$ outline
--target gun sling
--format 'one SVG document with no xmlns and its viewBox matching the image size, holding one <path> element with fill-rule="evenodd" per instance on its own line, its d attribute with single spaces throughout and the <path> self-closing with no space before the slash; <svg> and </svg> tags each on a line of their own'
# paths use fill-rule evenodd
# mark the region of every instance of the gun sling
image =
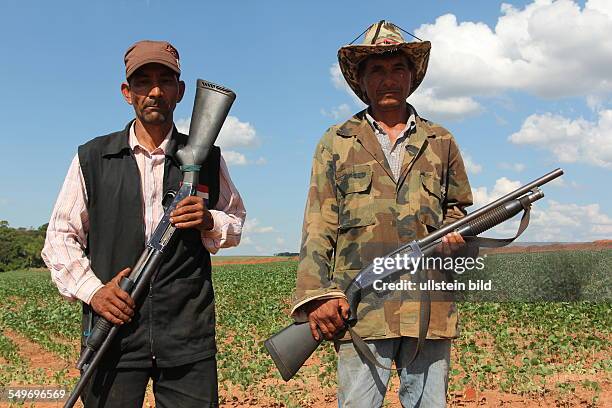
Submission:
<svg viewBox="0 0 612 408">
<path fill-rule="evenodd" d="M 453 222 L 444 225 L 428 234 L 424 237 L 401 246 L 385 256 L 390 257 L 397 255 L 419 258 L 431 254 L 444 236 L 451 232 L 458 232 L 469 245 L 492 248 L 505 246 L 511 243 L 523 233 L 529 224 L 531 204 L 545 196 L 539 187 L 563 175 L 563 170 L 558 168 L 497 199 Z M 263 342 L 284 380 L 289 381 L 321 343 L 312 337 L 307 322 L 294 322 Z M 390 268 L 380 274 L 373 274 L 374 263 L 359 272 L 344 291 L 350 307 L 350 316 L 346 321 L 345 330 L 348 330 L 356 350 L 360 357 L 368 363 L 380 368 L 392 370 L 379 363 L 365 342 L 353 329 L 357 321 L 357 310 L 363 291 L 372 288 L 376 280 L 394 276 L 397 272 L 407 272 L 403 269 Z M 431 310 L 431 292 L 427 290 L 417 292 L 420 296 L 419 313 L 419 325 L 417 343 L 408 364 L 412 364 L 423 346 L 429 329 Z M 478 235 L 512 218 L 522 212 L 523 213 L 516 236 L 504 239 L 479 238 Z M 430 270 L 421 268 L 413 279 L 420 285 L 419 280 L 430 274 Z"/>
<path fill-rule="evenodd" d="M 517 232 L 514 237 L 501 239 L 473 236 L 465 236 L 464 239 L 469 245 L 476 245 L 480 247 L 495 248 L 506 246 L 514 241 L 525 231 L 529 224 L 530 216 L 530 202 L 527 200 L 520 200 L 522 206 L 524 210 Z M 419 333 L 416 345 L 406 367 L 396 367 L 397 370 L 410 366 L 416 358 L 424 345 L 429 327 L 431 307 L 431 301 L 430 290 L 420 291 L 421 296 L 420 300 L 419 315 Z M 386 366 L 380 363 L 365 342 L 354 330 L 350 325 L 346 325 L 356 350 L 362 358 L 366 360 L 374 366 L 387 370 L 394 370 L 394 368 Z M 478 219 L 467 225 L 481 227 Z"/>
</svg>

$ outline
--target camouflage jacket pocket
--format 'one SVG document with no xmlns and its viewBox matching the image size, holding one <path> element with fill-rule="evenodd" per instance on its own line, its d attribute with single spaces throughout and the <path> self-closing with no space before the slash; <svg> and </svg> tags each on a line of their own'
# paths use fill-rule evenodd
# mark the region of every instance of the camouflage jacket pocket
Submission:
<svg viewBox="0 0 612 408">
<path fill-rule="evenodd" d="M 375 222 L 374 213 L 374 198 L 371 193 L 372 183 L 372 169 L 369 164 L 352 166 L 336 175 L 336 182 L 338 194 L 339 212 L 339 229 L 371 225 Z"/>
<path fill-rule="evenodd" d="M 426 172 L 421 172 L 420 178 L 421 180 L 421 191 L 419 215 L 419 220 L 426 225 L 433 227 L 437 227 L 441 226 L 443 219 L 442 203 L 444 199 L 440 179 L 436 173 Z"/>
</svg>

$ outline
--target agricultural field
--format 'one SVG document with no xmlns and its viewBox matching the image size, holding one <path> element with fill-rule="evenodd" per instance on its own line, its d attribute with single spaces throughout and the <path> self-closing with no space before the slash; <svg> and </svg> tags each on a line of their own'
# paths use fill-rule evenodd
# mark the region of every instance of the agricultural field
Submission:
<svg viewBox="0 0 612 408">
<path fill-rule="evenodd" d="M 536 407 L 610 406 L 612 402 L 612 362 L 610 348 L 612 320 L 612 308 L 609 301 L 590 302 L 578 299 L 574 302 L 463 302 L 459 304 L 462 332 L 453 345 L 449 391 L 449 407 L 497 406 Z M 263 340 L 290 322 L 287 313 L 295 280 L 296 260 L 285 260 L 280 262 L 216 265 L 213 276 L 217 302 L 217 327 L 219 379 L 222 407 L 335 407 L 335 356 L 332 345 L 324 343 L 292 382 L 284 383 L 262 346 Z M 80 306 L 60 297 L 47 272 L 40 270 L 0 272 L 0 388 L 9 385 L 54 385 L 70 387 L 76 382 L 78 373 L 72 368 L 77 358 L 78 336 L 80 329 Z M 521 277 L 538 267 L 524 261 L 525 254 L 502 254 L 488 256 L 486 264 L 511 265 L 511 271 Z M 551 253 L 537 254 L 537 264 L 552 265 L 563 255 L 563 265 L 572 264 L 573 255 Z M 602 272 L 609 275 L 612 250 L 593 253 L 594 262 L 604 262 Z M 399 383 L 394 375 L 385 407 L 400 407 L 396 394 Z M 154 406 L 149 395 L 145 406 Z"/>
</svg>

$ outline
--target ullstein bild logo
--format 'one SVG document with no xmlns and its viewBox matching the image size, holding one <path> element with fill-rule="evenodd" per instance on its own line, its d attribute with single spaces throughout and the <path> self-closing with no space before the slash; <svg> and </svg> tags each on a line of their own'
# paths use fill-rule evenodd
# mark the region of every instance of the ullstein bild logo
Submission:
<svg viewBox="0 0 612 408">
<path fill-rule="evenodd" d="M 434 258 L 412 257 L 407 254 L 398 254 L 394 257 L 380 257 L 374 258 L 373 265 L 373 272 L 376 274 L 381 274 L 387 271 L 403 270 L 408 271 L 413 275 L 420 268 L 425 269 L 452 270 L 456 273 L 461 274 L 467 271 L 474 270 L 483 270 L 485 266 L 483 257 L 458 257 L 454 258 L 448 257 L 444 258 L 436 257 Z"/>
<path fill-rule="evenodd" d="M 417 290 L 426 291 L 488 291 L 492 290 L 492 280 L 487 281 L 479 280 L 464 282 L 460 282 L 456 280 L 452 282 L 428 280 L 423 282 L 416 283 L 409 280 L 401 280 L 397 282 L 384 282 L 381 280 L 375 280 L 373 284 L 374 290 L 381 291 L 413 291 Z"/>
</svg>

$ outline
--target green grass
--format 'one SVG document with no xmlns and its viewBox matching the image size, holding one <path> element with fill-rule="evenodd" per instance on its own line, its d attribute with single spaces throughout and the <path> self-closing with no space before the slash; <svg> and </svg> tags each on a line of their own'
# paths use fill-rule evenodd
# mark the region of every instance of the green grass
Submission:
<svg viewBox="0 0 612 408">
<path fill-rule="evenodd" d="M 458 276 L 459 281 L 473 279 L 492 280 L 494 290 L 467 293 L 466 300 L 491 301 L 581 301 L 612 302 L 612 249 L 602 250 L 591 250 L 527 253 L 501 254 L 489 255 L 485 257 L 485 267 L 482 271 L 474 270 Z"/>
<path fill-rule="evenodd" d="M 571 303 L 489 303 L 460 303 L 461 337 L 455 341 L 450 384 L 451 391 L 474 387 L 481 390 L 496 389 L 517 394 L 538 395 L 553 393 L 561 398 L 570 398 L 572 386 L 587 389 L 597 398 L 603 386 L 593 377 L 609 379 L 612 373 L 610 350 L 612 315 L 610 303 L 575 302 Z M 221 388 L 238 387 L 250 395 L 265 395 L 287 406 L 303 406 L 314 398 L 306 390 L 311 383 L 319 382 L 331 392 L 335 384 L 335 353 L 328 342 L 317 351 L 315 357 L 321 362 L 319 366 L 312 365 L 300 371 L 296 379 L 284 384 L 262 345 L 263 340 L 289 323 L 287 315 L 295 282 L 296 261 L 286 261 L 268 264 L 246 265 L 226 265 L 214 267 L 213 278 L 216 296 L 219 379 Z M 55 378 L 46 378 L 42 370 L 33 370 L 19 353 L 15 344 L 2 334 L 2 330 L 9 329 L 19 333 L 57 356 L 73 363 L 77 357 L 73 346 L 78 340 L 80 328 L 80 305 L 66 301 L 58 293 L 47 272 L 15 271 L 0 274 L 0 387 L 12 381 L 27 384 L 73 384 L 74 380 L 66 379 L 65 373 L 58 373 Z M 584 377 L 576 381 L 551 381 L 548 377 L 562 373 L 573 373 Z M 504 254 L 515 274 L 523 274 L 528 266 Z"/>
<path fill-rule="evenodd" d="M 251 256 L 230 256 L 218 255 L 214 255 L 210 257 L 214 261 L 245 261 L 261 259 L 270 258 L 276 258 L 280 261 L 287 260 L 292 257 L 278 256 L 273 256 L 271 255 L 267 256 L 263 255 L 263 256 L 259 255 Z"/>
</svg>

